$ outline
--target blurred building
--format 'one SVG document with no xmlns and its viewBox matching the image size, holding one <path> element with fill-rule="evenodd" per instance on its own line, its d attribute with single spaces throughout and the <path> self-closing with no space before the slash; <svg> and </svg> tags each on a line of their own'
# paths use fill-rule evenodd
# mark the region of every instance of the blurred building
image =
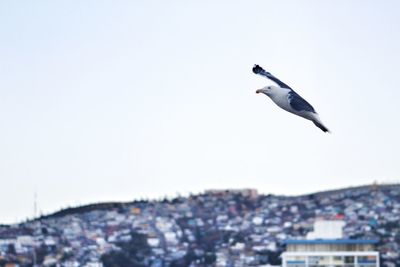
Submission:
<svg viewBox="0 0 400 267">
<path fill-rule="evenodd" d="M 285 240 L 286 250 L 282 255 L 282 266 L 285 267 L 370 267 L 379 267 L 379 253 L 373 249 L 378 240 L 366 239 L 347 239 L 343 238 L 342 229 L 344 225 L 344 221 L 335 220 L 333 221 L 316 221 L 314 225 L 314 231 L 308 234 L 306 239 L 293 239 Z"/>
<path fill-rule="evenodd" d="M 213 189 L 205 190 L 205 194 L 215 195 L 219 195 L 221 196 L 223 195 L 238 194 L 244 197 L 246 197 L 253 198 L 253 199 L 258 197 L 258 190 L 256 189 L 246 188 L 248 189 Z"/>
</svg>

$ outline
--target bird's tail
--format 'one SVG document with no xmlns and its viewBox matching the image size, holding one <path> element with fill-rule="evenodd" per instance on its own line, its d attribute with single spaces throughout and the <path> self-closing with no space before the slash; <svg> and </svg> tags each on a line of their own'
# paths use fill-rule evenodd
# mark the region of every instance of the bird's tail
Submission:
<svg viewBox="0 0 400 267">
<path fill-rule="evenodd" d="M 326 132 L 330 133 L 329 129 L 325 126 L 324 126 L 320 120 L 313 120 L 313 123 L 324 132 Z"/>
</svg>

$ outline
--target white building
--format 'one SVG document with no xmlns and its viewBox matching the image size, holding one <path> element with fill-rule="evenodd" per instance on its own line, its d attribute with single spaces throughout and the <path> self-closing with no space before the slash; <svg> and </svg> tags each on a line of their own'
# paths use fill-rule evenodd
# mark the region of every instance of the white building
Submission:
<svg viewBox="0 0 400 267">
<path fill-rule="evenodd" d="M 316 220 L 314 224 L 314 231 L 307 234 L 307 239 L 339 239 L 343 238 L 343 232 L 342 230 L 345 225 L 345 222 L 341 220 L 333 220 L 329 221 L 323 220 Z"/>
<path fill-rule="evenodd" d="M 374 251 L 374 246 L 377 240 L 351 239 L 344 239 L 342 235 L 342 228 L 345 224 L 341 221 L 317 221 L 314 227 L 314 231 L 307 236 L 307 239 L 299 240 L 285 240 L 286 250 L 282 255 L 282 266 L 285 267 L 379 267 L 379 252 Z"/>
</svg>

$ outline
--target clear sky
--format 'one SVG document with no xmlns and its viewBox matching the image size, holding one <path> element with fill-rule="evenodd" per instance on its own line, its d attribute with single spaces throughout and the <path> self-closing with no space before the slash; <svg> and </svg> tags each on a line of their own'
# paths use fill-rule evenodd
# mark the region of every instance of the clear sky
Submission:
<svg viewBox="0 0 400 267">
<path fill-rule="evenodd" d="M 154 198 L 199 192 L 213 188 L 255 188 L 264 193 L 285 194 L 298 194 L 377 181 L 398 181 L 400 174 L 400 110 L 399 65 L 400 30 L 399 1 L 166 1 L 9 1 L 0 2 L 0 222 L 9 223 L 32 217 L 34 194 L 36 190 L 39 210 L 45 214 L 68 206 L 103 201 L 126 201 L 145 197 Z M 254 90 L 273 83 L 250 72 L 256 62 L 289 85 L 313 105 L 333 134 L 325 134 L 310 122 L 281 110 L 264 95 L 256 95 Z"/>
</svg>

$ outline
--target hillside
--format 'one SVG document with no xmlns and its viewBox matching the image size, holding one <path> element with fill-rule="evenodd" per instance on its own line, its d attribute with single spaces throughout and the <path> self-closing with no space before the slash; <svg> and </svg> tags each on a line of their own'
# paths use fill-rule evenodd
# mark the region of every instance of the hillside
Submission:
<svg viewBox="0 0 400 267">
<path fill-rule="evenodd" d="M 59 217 L 67 215 L 83 213 L 92 211 L 97 210 L 122 209 L 127 206 L 136 204 L 141 203 L 148 203 L 153 201 L 143 200 L 139 201 L 125 202 L 104 202 L 79 206 L 75 207 L 69 207 L 53 213 L 41 216 L 38 220 Z M 316 193 L 305 194 L 297 196 L 285 196 L 289 198 L 314 197 L 313 196 L 320 198 L 334 194 L 340 194 L 350 190 L 358 191 L 365 190 L 374 190 L 375 187 L 379 187 L 381 189 L 395 189 L 400 187 L 400 184 L 390 184 L 376 185 L 366 185 L 344 188 L 315 192 Z M 232 190 L 227 189 L 228 192 L 232 192 Z"/>
<path fill-rule="evenodd" d="M 383 266 L 400 266 L 400 201 L 400 185 L 372 185 L 334 190 L 298 196 L 257 195 L 255 190 L 209 191 L 202 194 L 160 201 L 138 201 L 126 203 L 101 203 L 66 209 L 40 218 L 36 220 L 16 225 L 0 226 L 0 265 L 7 263 L 17 263 L 23 266 L 30 266 L 35 261 L 40 265 L 51 266 L 58 262 L 63 266 L 152 266 L 258 266 L 264 264 L 280 264 L 279 256 L 283 249 L 282 240 L 289 238 L 299 238 L 304 236 L 310 231 L 316 218 L 342 218 L 347 222 L 344 231 L 347 238 L 357 238 L 378 239 L 379 243 L 377 248 L 381 253 Z"/>
</svg>

